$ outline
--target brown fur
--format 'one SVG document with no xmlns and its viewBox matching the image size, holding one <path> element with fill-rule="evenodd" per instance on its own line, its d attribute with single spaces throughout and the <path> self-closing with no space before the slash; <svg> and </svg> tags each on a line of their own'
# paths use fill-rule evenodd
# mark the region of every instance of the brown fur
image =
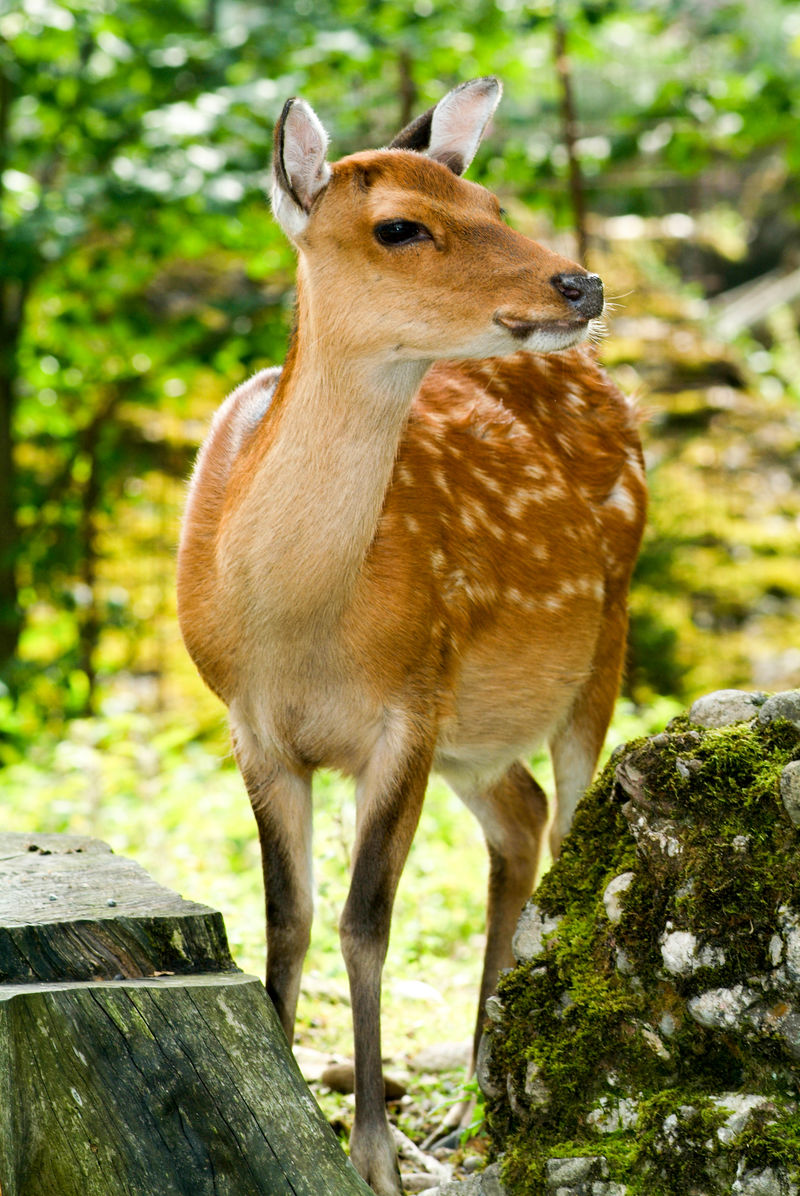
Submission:
<svg viewBox="0 0 800 1196">
<path fill-rule="evenodd" d="M 230 707 L 235 749 L 260 827 L 268 917 L 268 987 L 290 1038 L 310 922 L 310 780 L 315 767 L 334 767 L 357 778 L 358 813 L 352 888 L 342 919 L 343 947 L 351 979 L 356 1043 L 356 1118 L 350 1155 L 378 1193 L 399 1193 L 380 1079 L 379 990 L 394 893 L 419 816 L 429 769 L 437 766 L 483 825 L 492 864 L 482 1003 L 509 957 L 512 926 L 534 882 L 546 812 L 543 793 L 517 759 L 543 741 L 551 746 L 559 793 L 551 842 L 556 852 L 599 753 L 619 684 L 626 630 L 626 594 L 644 523 L 645 486 L 635 413 L 584 345 L 545 355 L 517 349 L 510 325 L 524 324 L 532 348 L 557 349 L 581 337 L 572 308 L 551 280 L 580 268 L 504 226 L 493 196 L 408 150 L 359 153 L 335 165 L 298 238 L 298 330 L 283 373 L 257 375 L 228 399 L 201 454 L 190 491 L 179 557 L 179 615 L 186 644 L 205 680 Z M 432 240 L 393 251 L 377 242 L 375 224 L 397 218 L 424 223 Z"/>
</svg>

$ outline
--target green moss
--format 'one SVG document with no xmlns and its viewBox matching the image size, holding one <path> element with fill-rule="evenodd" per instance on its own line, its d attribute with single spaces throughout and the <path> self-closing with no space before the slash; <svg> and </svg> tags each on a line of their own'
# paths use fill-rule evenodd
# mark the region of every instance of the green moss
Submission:
<svg viewBox="0 0 800 1196">
<path fill-rule="evenodd" d="M 744 724 L 704 732 L 683 718 L 672 721 L 668 734 L 637 742 L 615 755 L 579 808 L 560 860 L 542 882 L 534 898 L 546 914 L 562 918 L 542 957 L 509 973 L 499 987 L 505 1018 L 492 1032 L 492 1072 L 499 1096 L 486 1106 L 495 1153 L 504 1152 L 504 1177 L 513 1196 L 543 1194 L 547 1159 L 572 1155 L 604 1154 L 613 1178 L 626 1184 L 630 1195 L 684 1196 L 728 1192 L 740 1159 L 753 1166 L 785 1165 L 798 1145 L 798 1117 L 790 1111 L 777 1128 L 752 1122 L 736 1142 L 721 1142 L 715 1133 L 726 1117 L 710 1097 L 733 1090 L 766 1093 L 779 1102 L 797 1093 L 797 1073 L 780 1037 L 704 1029 L 687 1015 L 686 1000 L 707 989 L 744 983 L 770 970 L 769 946 L 781 904 L 800 905 L 798 836 L 779 800 L 779 776 L 788 760 L 800 757 L 800 733 L 790 723 Z M 716 947 L 725 957 L 681 976 L 666 973 L 661 952 L 662 935 L 676 931 L 691 931 L 700 946 Z M 638 1127 L 602 1134 L 588 1118 L 594 1109 L 612 1109 L 621 1098 L 636 1103 Z M 609 880 L 625 871 L 633 872 L 619 923 L 610 924 L 601 898 Z M 642 813 L 648 822 L 637 843 L 630 830 Z M 673 839 L 680 850 L 661 849 Z"/>
<path fill-rule="evenodd" d="M 756 1113 L 734 1142 L 751 1169 L 762 1169 L 769 1166 L 784 1167 L 792 1179 L 800 1180 L 800 1112 L 795 1105 L 784 1103 L 777 1117 L 769 1116 L 762 1112 Z"/>
<path fill-rule="evenodd" d="M 536 901 L 549 914 L 585 913 L 594 908 L 605 877 L 610 877 L 625 869 L 625 861 L 633 859 L 634 849 L 627 836 L 627 827 L 615 787 L 615 773 L 619 755 L 618 751 L 613 755 L 600 776 L 578 807 L 571 832 L 565 841 L 557 866 L 545 875 L 536 893 Z"/>
</svg>

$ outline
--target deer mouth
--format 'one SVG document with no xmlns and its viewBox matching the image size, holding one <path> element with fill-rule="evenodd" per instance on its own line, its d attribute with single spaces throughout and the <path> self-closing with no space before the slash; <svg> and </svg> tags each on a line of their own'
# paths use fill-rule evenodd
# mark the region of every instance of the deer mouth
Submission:
<svg viewBox="0 0 800 1196">
<path fill-rule="evenodd" d="M 588 317 L 575 316 L 571 318 L 565 318 L 545 320 L 531 320 L 498 312 L 493 318 L 493 322 L 508 331 L 516 340 L 525 341 L 532 337 L 541 340 L 551 335 L 564 344 L 565 338 L 569 344 L 576 344 L 585 337 L 590 322 Z"/>
</svg>

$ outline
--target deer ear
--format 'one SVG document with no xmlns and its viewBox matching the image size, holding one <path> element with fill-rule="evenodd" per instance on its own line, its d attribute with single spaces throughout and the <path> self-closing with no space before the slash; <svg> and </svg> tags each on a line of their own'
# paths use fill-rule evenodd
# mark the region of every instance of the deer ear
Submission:
<svg viewBox="0 0 800 1196">
<path fill-rule="evenodd" d="M 274 215 L 288 236 L 294 240 L 304 231 L 314 201 L 330 179 L 330 167 L 326 161 L 328 137 L 321 123 L 311 107 L 302 99 L 291 99 L 286 102 L 275 128 L 270 193 Z"/>
<path fill-rule="evenodd" d="M 436 105 L 407 126 L 391 143 L 390 148 L 402 148 L 424 153 L 460 175 L 467 169 L 476 152 L 485 129 L 499 102 L 502 92 L 501 83 L 494 77 L 483 77 L 466 82 L 450 92 Z"/>
</svg>

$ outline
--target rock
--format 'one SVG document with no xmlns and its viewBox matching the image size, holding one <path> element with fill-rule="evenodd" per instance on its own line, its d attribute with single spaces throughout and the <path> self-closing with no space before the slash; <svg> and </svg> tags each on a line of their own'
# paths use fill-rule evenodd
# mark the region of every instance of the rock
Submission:
<svg viewBox="0 0 800 1196">
<path fill-rule="evenodd" d="M 719 988 L 707 991 L 687 1001 L 687 1011 L 694 1021 L 707 1029 L 733 1030 L 741 1029 L 743 1025 L 743 1015 L 759 1001 L 760 994 L 740 984 L 730 988 Z"/>
<path fill-rule="evenodd" d="M 765 725 L 777 718 L 781 718 L 787 720 L 800 730 L 800 690 L 792 690 L 776 694 L 768 698 L 761 707 L 758 714 L 758 720 L 760 724 Z"/>
<path fill-rule="evenodd" d="M 800 982 L 800 915 L 787 906 L 781 906 L 778 911 L 779 922 L 784 943 L 785 961 L 785 966 L 790 978 L 795 982 Z"/>
<path fill-rule="evenodd" d="M 800 826 L 775 805 L 779 789 L 785 802 L 800 760 L 800 691 L 767 699 L 761 694 L 716 695 L 691 711 L 692 728 L 683 715 L 657 736 L 619 750 L 579 805 L 565 848 L 524 911 L 514 945 L 519 965 L 501 978 L 482 1074 L 493 1151 L 505 1155 L 503 1177 L 510 1196 L 606 1196 L 624 1191 L 732 1196 L 800 1196 L 800 1161 L 790 1158 L 798 1124 L 796 1077 L 800 1053 L 800 904 L 797 886 Z M 603 1142 L 609 1142 L 607 1170 L 600 1162 Z"/>
<path fill-rule="evenodd" d="M 681 976 L 690 975 L 701 968 L 709 968 L 721 966 L 725 963 L 725 954 L 722 948 L 706 945 L 699 948 L 696 937 L 692 932 L 674 931 L 661 935 L 661 954 L 665 969 L 671 974 Z"/>
<path fill-rule="evenodd" d="M 326 1052 L 321 1052 L 295 1043 L 293 1047 L 293 1054 L 303 1077 L 308 1083 L 320 1080 L 326 1069 L 334 1064 L 344 1062 L 339 1057 Z"/>
<path fill-rule="evenodd" d="M 485 1097 L 490 1098 L 499 1096 L 501 1089 L 494 1079 L 492 1063 L 492 1034 L 491 1029 L 487 1028 L 482 1035 L 480 1040 L 477 1054 L 475 1074 L 479 1086 Z"/>
<path fill-rule="evenodd" d="M 464 1180 L 454 1180 L 428 1191 L 428 1196 L 507 1196 L 506 1189 L 501 1182 L 499 1164 L 493 1163 L 486 1167 L 485 1170 Z"/>
<path fill-rule="evenodd" d="M 605 1179 L 608 1175 L 608 1162 L 603 1156 L 581 1156 L 577 1157 L 552 1158 L 546 1163 L 546 1185 L 549 1192 L 565 1187 L 574 1187 L 591 1179 Z"/>
<path fill-rule="evenodd" d="M 692 723 L 708 728 L 718 728 L 739 722 L 749 721 L 757 716 L 766 698 L 766 694 L 749 692 L 733 689 L 726 689 L 713 692 L 698 699 L 690 708 L 689 719 Z"/>
<path fill-rule="evenodd" d="M 623 1098 L 616 1100 L 607 1097 L 603 1097 L 598 1107 L 591 1111 L 587 1117 L 587 1123 L 599 1132 L 607 1134 L 623 1130 L 633 1129 L 638 1121 L 638 1109 L 637 1102 L 630 1098 Z"/>
<path fill-rule="evenodd" d="M 355 1091 L 353 1062 L 341 1062 L 326 1067 L 319 1077 L 320 1082 L 333 1091 L 346 1095 Z M 384 1073 L 384 1083 L 385 1099 L 389 1101 L 398 1100 L 406 1095 L 407 1089 L 403 1081 Z"/>
<path fill-rule="evenodd" d="M 606 887 L 603 896 L 603 902 L 609 921 L 615 924 L 620 922 L 623 912 L 620 897 L 627 891 L 636 875 L 630 871 L 626 871 L 613 879 Z"/>
<path fill-rule="evenodd" d="M 472 1047 L 470 1041 L 435 1044 L 424 1048 L 409 1060 L 408 1066 L 415 1072 L 430 1073 L 437 1073 L 465 1068 L 469 1066 Z"/>
<path fill-rule="evenodd" d="M 554 1196 L 625 1196 L 625 1186 L 607 1180 L 608 1166 L 606 1159 L 602 1156 L 577 1156 L 553 1159 L 548 1162 L 546 1172 L 546 1194 Z"/>
<path fill-rule="evenodd" d="M 544 1106 L 550 1101 L 550 1091 L 541 1076 L 541 1070 L 535 1062 L 529 1061 L 527 1065 L 525 1075 L 524 1092 L 530 1106 Z"/>
<path fill-rule="evenodd" d="M 502 1022 L 503 1018 L 504 1008 L 502 1003 L 496 995 L 492 995 L 486 1000 L 485 1007 L 485 1012 L 488 1019 L 493 1022 L 498 1023 Z"/>
<path fill-rule="evenodd" d="M 646 1026 L 641 1028 L 641 1034 L 644 1041 L 657 1056 L 665 1061 L 670 1059 L 671 1055 L 664 1045 L 663 1041 L 658 1034 L 649 1027 Z"/>
<path fill-rule="evenodd" d="M 796 1183 L 790 1181 L 777 1170 L 770 1167 L 760 1170 L 743 1170 L 737 1175 L 731 1190 L 731 1196 L 797 1196 L 800 1189 Z"/>
<path fill-rule="evenodd" d="M 528 902 L 521 914 L 512 942 L 512 950 L 518 963 L 530 963 L 545 952 L 545 939 L 555 933 L 559 927 L 560 918 L 548 918 L 543 916 L 538 906 L 532 902 Z"/>
<path fill-rule="evenodd" d="M 717 1136 L 721 1143 L 728 1144 L 745 1128 L 754 1111 L 775 1111 L 775 1107 L 768 1098 L 762 1095 L 746 1094 L 731 1092 L 712 1098 L 713 1103 L 727 1114 L 726 1123 L 717 1130 Z"/>
<path fill-rule="evenodd" d="M 800 760 L 790 762 L 783 770 L 780 779 L 780 793 L 783 804 L 794 826 L 800 827 Z"/>
</svg>

